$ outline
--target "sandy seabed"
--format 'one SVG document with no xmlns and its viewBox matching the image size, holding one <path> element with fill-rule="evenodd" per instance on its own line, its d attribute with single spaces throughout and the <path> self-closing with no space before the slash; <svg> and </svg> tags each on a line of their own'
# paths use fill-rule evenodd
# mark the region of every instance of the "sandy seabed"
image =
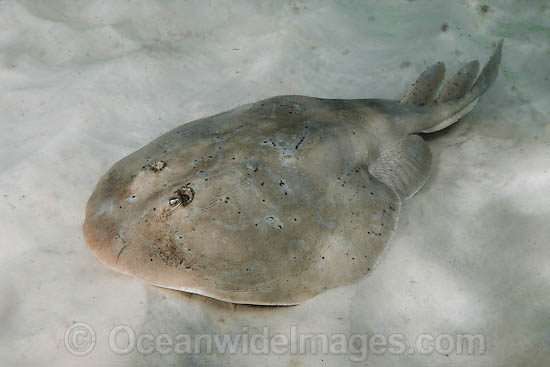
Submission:
<svg viewBox="0 0 550 367">
<path fill-rule="evenodd" d="M 347 366 L 550 366 L 550 4 L 546 1 L 251 1 L 19 1 L 0 1 L 0 234 L 0 366 L 259 366 Z M 354 285 L 331 290 L 296 307 L 274 308 L 243 306 L 158 288 L 104 267 L 87 247 L 81 233 L 85 203 L 100 175 L 119 159 L 180 124 L 274 95 L 299 94 L 330 98 L 400 98 L 408 86 L 430 63 L 445 61 L 448 75 L 467 61 L 478 58 L 483 65 L 500 38 L 505 39 L 500 77 L 471 113 L 450 128 L 427 137 L 434 158 L 431 176 L 425 187 L 403 206 L 396 234 L 373 274 Z M 272 346 L 275 333 L 283 342 L 295 333 L 328 339 L 328 349 L 287 350 Z M 208 337 L 239 336 L 241 343 L 234 351 L 207 350 Z M 476 335 L 482 346 L 470 353 L 452 345 L 460 335 Z M 405 349 L 377 347 L 372 337 L 389 339 L 393 334 L 406 338 Z M 205 335 L 200 351 L 184 343 L 196 335 Z M 417 348 L 420 334 L 427 349 Z M 261 335 L 245 348 L 253 335 Z M 270 342 L 267 352 L 261 343 Z"/>
</svg>

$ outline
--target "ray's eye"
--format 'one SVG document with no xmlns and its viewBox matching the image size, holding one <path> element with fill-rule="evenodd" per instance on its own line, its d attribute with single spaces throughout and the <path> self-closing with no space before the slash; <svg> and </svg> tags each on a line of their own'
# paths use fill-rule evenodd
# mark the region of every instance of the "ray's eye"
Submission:
<svg viewBox="0 0 550 367">
<path fill-rule="evenodd" d="M 176 196 L 174 196 L 169 199 L 169 203 L 173 208 L 177 208 L 181 205 L 185 206 L 191 202 L 193 200 L 194 196 L 194 191 L 192 188 L 185 186 L 187 187 L 182 187 L 182 188 L 175 191 Z"/>
<path fill-rule="evenodd" d="M 173 197 L 169 199 L 169 203 L 172 207 L 176 207 L 181 204 L 181 201 L 179 197 Z"/>
</svg>

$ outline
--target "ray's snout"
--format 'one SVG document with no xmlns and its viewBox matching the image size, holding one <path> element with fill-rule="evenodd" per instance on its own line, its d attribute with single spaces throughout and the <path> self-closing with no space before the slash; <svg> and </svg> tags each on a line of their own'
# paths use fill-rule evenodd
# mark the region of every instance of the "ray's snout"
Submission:
<svg viewBox="0 0 550 367">
<path fill-rule="evenodd" d="M 89 199 L 86 206 L 86 214 L 83 226 L 83 231 L 86 241 L 90 247 L 99 258 L 107 264 L 111 263 L 110 249 L 113 239 L 116 237 L 122 238 L 118 234 L 120 223 L 116 218 L 116 210 L 120 211 L 123 209 L 121 197 L 124 191 L 125 184 L 120 181 L 122 174 L 113 167 L 106 174 L 101 177 Z"/>
<path fill-rule="evenodd" d="M 125 257 L 130 252 L 132 246 L 142 243 L 163 246 L 171 241 L 171 227 L 176 217 L 182 214 L 182 208 L 187 206 L 195 199 L 195 190 L 188 185 L 181 185 L 178 174 L 174 175 L 174 171 L 163 161 L 157 161 L 149 165 L 138 164 L 141 160 L 129 160 L 125 158 L 114 165 L 101 177 L 88 201 L 86 208 L 86 216 L 83 226 L 83 230 L 87 243 L 101 261 L 112 267 L 120 267 L 122 262 L 126 262 Z"/>
</svg>

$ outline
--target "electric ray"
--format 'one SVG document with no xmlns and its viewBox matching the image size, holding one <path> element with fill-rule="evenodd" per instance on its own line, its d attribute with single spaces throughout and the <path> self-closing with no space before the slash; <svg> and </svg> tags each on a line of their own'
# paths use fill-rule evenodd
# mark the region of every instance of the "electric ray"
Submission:
<svg viewBox="0 0 550 367">
<path fill-rule="evenodd" d="M 422 73 L 400 101 L 376 99 L 326 99 L 295 95 L 276 96 L 182 125 L 168 132 L 116 163 L 99 181 L 87 204 L 83 228 L 87 243 L 106 265 L 159 286 L 203 295 L 236 303 L 271 305 L 297 304 L 328 289 L 354 282 L 371 272 L 396 226 L 402 200 L 413 196 L 427 180 L 431 163 L 431 155 L 427 145 L 417 133 L 438 131 L 455 122 L 472 109 L 480 97 L 496 80 L 501 57 L 502 40 L 477 78 L 479 63 L 473 60 L 456 72 L 438 93 L 445 71 L 444 63 L 434 64 Z"/>
</svg>

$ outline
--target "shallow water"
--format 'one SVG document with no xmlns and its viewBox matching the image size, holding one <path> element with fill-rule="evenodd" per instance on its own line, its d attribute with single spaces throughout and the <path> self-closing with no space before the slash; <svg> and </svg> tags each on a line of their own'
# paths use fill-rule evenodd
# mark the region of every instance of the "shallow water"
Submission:
<svg viewBox="0 0 550 367">
<path fill-rule="evenodd" d="M 545 1 L 304 1 L 131 1 L 123 2 L 25 1 L 0 1 L 0 78 L 1 98 L 0 174 L 0 364 L 7 366 L 187 365 L 290 366 L 329 365 L 424 366 L 547 366 L 550 362 L 550 249 L 548 243 L 550 212 L 550 66 L 550 4 Z M 483 65 L 499 38 L 505 38 L 500 77 L 471 113 L 447 130 L 427 136 L 434 159 L 431 176 L 424 188 L 411 200 L 404 203 L 397 232 L 373 274 L 354 285 L 331 290 L 297 307 L 273 308 L 238 306 L 154 287 L 108 269 L 97 260 L 86 245 L 81 232 L 85 203 L 98 178 L 116 161 L 177 125 L 277 94 L 300 94 L 331 98 L 398 98 L 428 65 L 444 60 L 449 75 L 465 62 L 478 58 Z M 308 333 L 329 341 L 328 351 L 260 349 L 261 339 L 254 348 L 223 353 L 169 348 L 156 346 L 151 354 L 149 337 L 206 334 L 205 338 L 231 334 L 250 339 L 267 328 L 270 337 L 279 332 L 283 338 Z M 115 346 L 124 346 L 123 334 L 131 328 L 147 348 L 119 355 L 109 340 L 115 325 L 124 325 Z M 485 347 L 472 354 L 445 347 L 443 340 L 457 341 L 458 334 L 480 334 Z M 406 338 L 405 351 L 373 346 L 377 340 L 396 335 Z M 86 333 L 64 340 L 75 321 L 85 323 L 95 331 L 95 345 Z M 416 344 L 423 333 L 428 350 L 424 356 Z M 437 339 L 440 345 L 429 353 L 429 344 Z M 341 337 L 347 347 L 337 348 Z"/>
</svg>

